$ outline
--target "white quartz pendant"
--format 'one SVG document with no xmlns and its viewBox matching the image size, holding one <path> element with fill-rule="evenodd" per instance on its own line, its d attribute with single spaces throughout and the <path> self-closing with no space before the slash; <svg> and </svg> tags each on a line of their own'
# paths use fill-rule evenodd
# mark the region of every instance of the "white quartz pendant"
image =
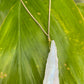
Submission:
<svg viewBox="0 0 84 84">
<path fill-rule="evenodd" d="M 46 65 L 45 76 L 44 77 L 43 84 L 59 84 L 59 77 L 58 64 L 57 51 L 57 50 L 54 40 L 51 41 L 51 46 L 50 53 L 49 53 Z"/>
</svg>

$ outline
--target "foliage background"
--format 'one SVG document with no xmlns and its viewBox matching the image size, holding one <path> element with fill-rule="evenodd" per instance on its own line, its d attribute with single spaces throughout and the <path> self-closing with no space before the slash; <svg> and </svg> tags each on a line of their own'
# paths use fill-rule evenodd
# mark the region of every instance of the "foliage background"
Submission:
<svg viewBox="0 0 84 84">
<path fill-rule="evenodd" d="M 44 76 L 44 72 L 47 58 L 49 50 L 49 46 L 48 42 L 47 37 L 42 31 L 39 27 L 27 12 L 21 3 L 21 1 L 19 0 L 0 0 L 0 84 L 42 84 L 42 83 Z M 78 5 L 72 0 L 52 0 L 51 16 L 50 31 L 51 40 L 55 40 L 58 51 L 59 67 L 59 72 L 60 84 L 84 84 L 84 66 L 83 68 L 84 62 L 84 16 L 83 18 L 84 11 L 83 13 L 84 8 L 84 4 L 78 4 Z M 25 4 L 30 11 L 33 15 L 38 21 L 42 26 L 47 33 L 48 29 L 47 31 L 48 19 L 48 11 L 49 1 L 47 0 L 23 0 Z"/>
</svg>

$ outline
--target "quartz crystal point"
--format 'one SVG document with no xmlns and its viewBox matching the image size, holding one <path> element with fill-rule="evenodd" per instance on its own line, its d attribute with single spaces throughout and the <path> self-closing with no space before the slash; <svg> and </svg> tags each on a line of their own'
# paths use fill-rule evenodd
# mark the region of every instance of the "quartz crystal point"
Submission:
<svg viewBox="0 0 84 84">
<path fill-rule="evenodd" d="M 54 40 L 53 41 L 52 39 L 51 44 L 50 52 L 47 59 L 46 67 L 45 74 L 43 82 L 43 84 L 59 84 L 59 75 L 58 64 L 57 51 L 57 50 Z"/>
</svg>

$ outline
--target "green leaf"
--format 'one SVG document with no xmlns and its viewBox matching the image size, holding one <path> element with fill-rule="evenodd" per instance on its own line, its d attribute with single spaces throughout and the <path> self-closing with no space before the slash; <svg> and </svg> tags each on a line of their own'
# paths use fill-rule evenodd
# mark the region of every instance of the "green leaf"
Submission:
<svg viewBox="0 0 84 84">
<path fill-rule="evenodd" d="M 84 19 L 82 14 L 77 6 L 72 0 L 67 0 L 69 1 L 65 0 L 55 0 L 57 1 L 52 0 L 52 9 L 50 10 L 52 10 L 51 14 L 52 12 L 51 19 L 52 19 L 51 24 L 51 35 L 52 39 L 55 39 L 57 46 L 58 50 L 59 64 L 60 80 L 60 84 L 83 84 L 84 82 L 84 69 L 83 64 L 84 66 L 84 60 L 83 62 L 84 58 Z"/>
<path fill-rule="evenodd" d="M 49 45 L 48 42 L 47 37 L 36 23 L 28 13 L 20 1 L 21 0 L 8 0 L 10 1 L 4 0 L 0 0 L 0 84 L 42 84 L 43 82 L 44 75 L 45 71 L 45 67 L 49 49 Z M 84 20 L 83 16 L 81 12 L 73 0 L 52 0 L 51 17 L 51 24 L 50 32 L 51 40 L 55 40 L 57 48 L 57 50 L 59 61 L 59 72 L 60 84 L 84 84 L 84 66 L 83 68 L 84 62 Z M 47 33 L 48 30 L 48 6 L 49 1 L 47 0 L 23 0 L 24 3 L 31 13 L 42 26 Z"/>
<path fill-rule="evenodd" d="M 33 20 L 29 14 L 28 14 L 23 6 L 20 1 L 17 1 L 12 7 L 11 9 L 10 7 L 9 14 L 8 12 L 4 21 L 1 25 L 0 30 L 0 84 L 40 84 L 40 83 L 42 84 L 43 77 L 44 75 L 44 71 L 46 59 L 48 55 L 48 43 L 47 38 L 44 33 L 43 33 L 39 27 Z"/>
</svg>

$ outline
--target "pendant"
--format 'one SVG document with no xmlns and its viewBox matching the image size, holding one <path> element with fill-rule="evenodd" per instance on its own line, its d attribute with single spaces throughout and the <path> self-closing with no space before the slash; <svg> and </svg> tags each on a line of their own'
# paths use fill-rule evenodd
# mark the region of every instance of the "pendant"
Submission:
<svg viewBox="0 0 84 84">
<path fill-rule="evenodd" d="M 47 60 L 46 67 L 45 74 L 43 82 L 43 84 L 59 84 L 59 75 L 58 64 L 57 51 L 56 44 L 55 46 L 55 41 L 53 39 L 51 42 L 51 46 L 49 54 Z"/>
</svg>

